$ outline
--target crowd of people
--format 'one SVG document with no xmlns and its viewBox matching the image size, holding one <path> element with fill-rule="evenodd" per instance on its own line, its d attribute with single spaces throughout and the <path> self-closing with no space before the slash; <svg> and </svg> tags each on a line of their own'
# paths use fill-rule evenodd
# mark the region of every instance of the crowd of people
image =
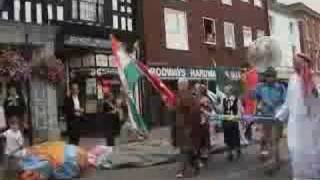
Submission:
<svg viewBox="0 0 320 180">
<path fill-rule="evenodd" d="M 252 124 L 256 125 L 263 134 L 259 140 L 260 152 L 259 156 L 267 165 L 267 172 L 273 172 L 280 169 L 279 141 L 282 135 L 284 122 L 288 119 L 288 146 L 294 179 L 305 179 L 305 177 L 320 177 L 318 165 L 318 158 L 320 154 L 319 138 L 320 134 L 320 125 L 318 121 L 318 113 L 314 110 L 319 104 L 312 100 L 317 99 L 319 95 L 312 77 L 312 59 L 303 54 L 297 54 L 294 59 L 295 72 L 290 79 L 287 89 L 277 81 L 277 72 L 273 67 L 269 67 L 262 75 L 262 81 L 257 84 L 257 78 L 250 76 L 246 93 L 239 95 L 235 94 L 234 87 L 230 84 L 226 84 L 223 89 L 223 96 L 213 99 L 205 84 L 198 83 L 192 84 L 186 79 L 179 79 L 178 84 L 176 107 L 169 107 L 177 113 L 172 129 L 172 143 L 180 150 L 179 167 L 176 178 L 191 177 L 199 173 L 201 168 L 207 163 L 212 145 L 211 137 L 216 135 L 215 128 L 211 129 L 212 117 L 217 114 L 242 117 L 242 115 L 250 114 L 261 118 L 257 121 L 248 123 L 244 121 L 222 121 L 222 127 L 224 134 L 224 142 L 228 148 L 226 158 L 229 162 L 242 158 L 241 141 L 247 144 L 250 138 Z M 8 95 L 5 100 L 4 107 L 8 128 L 0 136 L 6 138 L 5 160 L 10 161 L 11 157 L 20 156 L 24 145 L 23 136 L 27 124 L 25 119 L 26 107 L 23 95 L 18 92 L 16 85 L 10 85 L 8 89 Z M 105 93 L 102 112 L 105 120 L 106 144 L 114 147 L 114 138 L 119 135 L 121 127 L 128 127 L 130 123 L 126 101 L 127 93 L 122 91 L 116 99 L 109 93 Z M 71 92 L 67 94 L 64 104 L 64 111 L 66 116 L 69 139 L 70 144 L 79 145 L 80 135 L 80 125 L 84 115 L 83 105 L 79 93 L 79 85 L 74 81 L 71 85 Z M 256 73 L 254 67 L 247 64 L 242 67 L 244 74 Z M 132 134 L 139 135 L 139 131 Z"/>
<path fill-rule="evenodd" d="M 237 96 L 234 92 L 231 84 L 227 84 L 224 88 L 224 95 L 220 100 L 216 101 L 209 97 L 207 87 L 203 84 L 196 83 L 192 85 L 185 79 L 180 79 L 178 83 L 177 104 L 175 108 L 176 112 L 176 119 L 172 133 L 174 145 L 180 149 L 179 169 L 176 175 L 176 178 L 191 177 L 199 173 L 202 166 L 207 162 L 210 149 L 210 136 L 215 136 L 214 132 L 210 131 L 209 124 L 211 117 L 218 113 L 240 117 L 250 114 L 255 117 L 260 117 L 255 121 L 246 121 L 243 119 L 239 121 L 234 121 L 224 120 L 222 124 L 225 144 L 228 148 L 226 157 L 229 162 L 238 159 L 242 156 L 241 147 L 241 141 L 245 142 L 252 139 L 252 126 L 254 125 L 261 132 L 261 136 L 258 140 L 259 150 L 259 156 L 266 168 L 266 173 L 274 173 L 280 169 L 280 140 L 283 134 L 283 128 L 285 120 L 289 118 L 288 125 L 288 142 L 291 164 L 294 178 L 298 179 L 302 177 L 320 177 L 317 157 L 320 153 L 317 149 L 318 148 L 319 124 L 316 120 L 318 112 L 315 112 L 315 106 L 320 106 L 314 100 L 319 96 L 315 86 L 312 75 L 312 60 L 304 54 L 298 54 L 294 59 L 294 64 L 295 72 L 289 80 L 288 89 L 281 83 L 277 81 L 277 71 L 272 67 L 267 68 L 260 78 L 260 82 L 255 84 L 258 78 L 249 77 L 249 85 L 247 93 Z M 243 66 L 243 72 L 248 74 L 254 72 L 255 68 L 247 64 Z M 219 110 L 220 103 L 223 108 Z M 313 131 L 307 133 L 308 129 Z"/>
</svg>

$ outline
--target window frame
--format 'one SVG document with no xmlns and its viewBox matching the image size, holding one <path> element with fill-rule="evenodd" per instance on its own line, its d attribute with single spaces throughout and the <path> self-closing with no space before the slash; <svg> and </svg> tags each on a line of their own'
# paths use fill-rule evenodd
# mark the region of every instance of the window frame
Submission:
<svg viewBox="0 0 320 180">
<path fill-rule="evenodd" d="M 32 21 L 32 2 L 30 1 L 25 1 L 25 22 L 27 23 L 31 23 Z M 27 9 L 27 4 L 31 5 L 30 6 L 29 5 Z"/>
<path fill-rule="evenodd" d="M 47 4 L 47 11 L 48 15 L 47 13 L 48 19 L 48 20 L 52 20 L 53 18 L 53 5 L 51 4 Z"/>
<path fill-rule="evenodd" d="M 42 4 L 40 3 L 36 3 L 36 23 L 38 24 L 42 24 L 43 22 L 43 17 L 42 14 L 43 16 L 43 11 Z"/>
<path fill-rule="evenodd" d="M 224 26 L 224 44 L 226 48 L 229 48 L 236 49 L 236 44 L 235 29 L 235 23 L 230 22 L 228 21 L 224 21 L 223 28 Z M 232 43 L 234 44 L 230 45 L 227 42 L 227 38 L 226 38 L 228 34 L 227 30 L 226 29 L 227 26 L 229 26 L 229 24 L 231 28 L 231 24 L 232 26 L 232 31 L 233 31 L 232 35 L 231 39 L 232 37 Z"/>
<path fill-rule="evenodd" d="M 264 7 L 263 2 L 263 0 L 254 0 L 254 6 L 256 7 L 263 8 Z M 260 3 L 257 3 L 258 2 Z"/>
<path fill-rule="evenodd" d="M 164 17 L 165 35 L 166 49 L 182 51 L 189 51 L 190 49 L 189 39 L 188 28 L 188 23 L 187 12 L 182 10 L 173 9 L 173 8 L 166 7 L 164 8 L 163 9 Z M 177 23 L 179 23 L 181 17 L 183 18 L 183 22 L 181 23 L 185 26 L 184 27 L 180 27 L 176 26 L 175 31 L 177 31 L 176 33 L 169 29 L 167 20 L 170 14 L 173 15 L 173 13 L 176 17 Z M 176 40 L 179 39 L 181 39 L 182 40 L 178 43 L 172 44 L 172 38 Z M 170 42 L 169 40 L 170 38 Z"/>
<path fill-rule="evenodd" d="M 253 41 L 253 28 L 249 26 L 242 26 L 243 42 L 243 46 L 245 47 L 249 47 L 250 45 Z M 250 41 L 251 42 L 247 41 L 246 37 L 247 39 L 246 33 L 249 32 L 250 32 L 251 38 L 250 36 Z"/>
<path fill-rule="evenodd" d="M 233 4 L 233 0 L 221 0 L 221 3 L 224 5 L 232 6 Z"/>
<path fill-rule="evenodd" d="M 57 21 L 64 21 L 64 6 L 60 5 L 58 5 L 57 7 L 56 5 L 57 17 Z"/>
<path fill-rule="evenodd" d="M 203 29 L 204 39 L 203 43 L 205 44 L 216 45 L 217 43 L 217 37 L 216 24 L 216 20 L 213 18 L 206 17 L 202 17 L 202 23 Z M 205 25 L 205 21 L 211 21 L 212 24 L 210 24 L 214 26 L 212 27 L 211 25 L 212 31 L 214 31 L 214 42 L 207 41 L 207 34 Z"/>
<path fill-rule="evenodd" d="M 14 7 L 14 21 L 21 21 L 21 0 L 15 0 L 13 1 Z"/>
</svg>

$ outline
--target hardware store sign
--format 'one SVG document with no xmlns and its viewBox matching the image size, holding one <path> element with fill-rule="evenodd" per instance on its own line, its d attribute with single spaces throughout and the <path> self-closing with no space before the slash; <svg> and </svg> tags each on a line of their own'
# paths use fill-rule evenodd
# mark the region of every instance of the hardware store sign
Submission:
<svg viewBox="0 0 320 180">
<path fill-rule="evenodd" d="M 182 68 L 178 67 L 174 68 L 170 67 L 150 67 L 149 70 L 152 73 L 157 75 L 163 79 L 176 79 L 180 78 L 197 79 L 210 79 L 215 80 L 216 78 L 216 73 L 215 69 L 211 69 L 193 68 Z"/>
</svg>

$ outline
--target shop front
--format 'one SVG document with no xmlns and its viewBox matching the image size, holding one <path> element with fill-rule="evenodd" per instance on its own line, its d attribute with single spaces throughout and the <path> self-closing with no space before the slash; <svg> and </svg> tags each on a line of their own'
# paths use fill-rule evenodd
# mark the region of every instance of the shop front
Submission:
<svg viewBox="0 0 320 180">
<path fill-rule="evenodd" d="M 239 68 L 229 68 L 225 67 L 209 68 L 199 68 L 177 67 L 171 67 L 151 66 L 149 69 L 150 71 L 160 77 L 163 81 L 171 90 L 176 91 L 177 89 L 177 83 L 180 78 L 188 79 L 191 84 L 192 85 L 198 82 L 207 85 L 209 90 L 216 93 L 217 88 L 221 90 L 226 83 L 231 83 L 235 85 L 235 86 L 239 86 L 240 74 Z M 152 87 L 145 85 L 145 93 L 148 95 L 145 95 L 145 110 L 147 119 L 150 119 L 153 126 L 165 126 L 170 124 L 170 122 L 173 122 L 175 117 L 174 112 L 168 111 L 167 107 L 163 103 L 158 93 L 153 90 Z"/>
</svg>

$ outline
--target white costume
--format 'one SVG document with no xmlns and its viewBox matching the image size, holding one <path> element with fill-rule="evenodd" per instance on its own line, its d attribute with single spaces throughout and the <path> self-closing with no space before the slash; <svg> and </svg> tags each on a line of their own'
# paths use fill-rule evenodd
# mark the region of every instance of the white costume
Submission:
<svg viewBox="0 0 320 180">
<path fill-rule="evenodd" d="M 293 174 L 293 179 L 316 179 L 320 178 L 320 120 L 319 116 L 313 116 L 318 113 L 308 113 L 308 107 L 304 103 L 304 99 L 303 82 L 301 77 L 295 74 L 290 78 L 288 89 L 286 101 L 280 109 L 275 117 L 282 121 L 289 118 L 288 123 L 288 144 L 290 155 Z"/>
</svg>

